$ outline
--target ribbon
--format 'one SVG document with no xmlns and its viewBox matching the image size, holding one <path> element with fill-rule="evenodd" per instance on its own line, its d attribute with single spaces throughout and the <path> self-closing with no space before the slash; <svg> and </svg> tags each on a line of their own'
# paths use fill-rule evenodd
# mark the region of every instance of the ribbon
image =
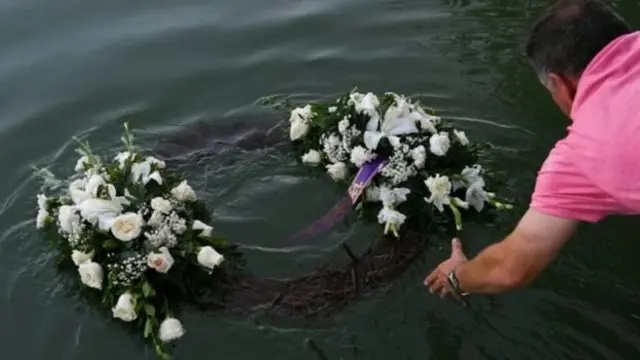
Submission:
<svg viewBox="0 0 640 360">
<path fill-rule="evenodd" d="M 320 219 L 297 233 L 291 237 L 290 241 L 299 241 L 304 238 L 309 238 L 329 229 L 335 224 L 343 219 L 351 210 L 375 176 L 379 173 L 387 160 L 383 158 L 378 158 L 364 164 L 360 169 L 347 191 L 347 195 L 342 199 Z"/>
</svg>

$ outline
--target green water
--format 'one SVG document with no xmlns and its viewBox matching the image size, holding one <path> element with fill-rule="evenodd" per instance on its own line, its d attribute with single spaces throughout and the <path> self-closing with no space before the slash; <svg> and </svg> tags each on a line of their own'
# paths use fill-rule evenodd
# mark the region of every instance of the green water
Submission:
<svg viewBox="0 0 640 360">
<path fill-rule="evenodd" d="M 562 137 L 568 122 L 553 105 L 522 57 L 522 40 L 546 1 L 338 0 L 232 0 L 76 1 L 6 0 L 0 4 L 0 167 L 0 342 L 3 360 L 154 359 L 136 333 L 129 333 L 106 316 L 87 308 L 64 291 L 46 247 L 34 228 L 36 183 L 30 176 L 30 164 L 51 165 L 52 169 L 66 176 L 76 160 L 69 140 L 72 135 L 87 136 L 100 150 L 116 147 L 122 121 L 129 120 L 147 147 L 157 146 L 157 140 L 199 121 L 224 124 L 240 120 L 257 127 L 278 120 L 253 104 L 263 96 L 279 94 L 301 101 L 335 95 L 357 86 L 364 91 L 394 91 L 419 97 L 426 104 L 436 108 L 475 138 L 494 142 L 499 147 L 492 159 L 496 168 L 507 171 L 511 178 L 504 192 L 516 198 L 519 208 L 496 228 L 469 225 L 463 233 L 463 242 L 471 255 L 506 234 L 527 205 L 537 169 L 554 142 Z M 640 355 L 640 315 L 637 219 L 616 217 L 595 226 L 585 226 L 545 275 L 530 288 L 500 296 L 476 298 L 468 310 L 430 295 L 421 284 L 423 277 L 446 256 L 448 239 L 434 238 L 423 257 L 397 281 L 361 300 L 337 316 L 317 321 L 188 312 L 181 317 L 189 331 L 174 350 L 175 359 L 472 359 L 638 359 Z M 328 179 L 314 179 L 280 153 L 268 150 L 230 151 L 197 161 L 178 161 L 218 216 L 217 230 L 245 246 L 251 271 L 262 276 L 287 277 L 304 273 L 318 265 L 344 256 L 336 245 L 345 241 L 360 249 L 380 231 L 376 225 L 340 225 L 315 240 L 291 245 L 284 239 L 325 212 L 342 195 Z M 640 24 L 640 10 L 635 0 L 618 0 L 615 5 L 633 25 Z"/>
</svg>

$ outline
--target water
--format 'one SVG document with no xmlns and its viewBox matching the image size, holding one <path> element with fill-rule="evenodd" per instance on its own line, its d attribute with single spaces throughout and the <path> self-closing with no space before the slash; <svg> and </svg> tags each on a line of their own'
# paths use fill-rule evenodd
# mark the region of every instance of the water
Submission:
<svg viewBox="0 0 640 360">
<path fill-rule="evenodd" d="M 260 97 L 279 94 L 301 101 L 339 94 L 356 86 L 365 91 L 393 91 L 419 96 L 426 104 L 438 108 L 472 136 L 496 143 L 500 150 L 492 160 L 512 176 L 506 192 L 514 196 L 521 207 L 497 229 L 475 226 L 466 228 L 462 238 L 469 255 L 506 235 L 528 202 L 537 169 L 552 144 L 563 135 L 567 123 L 540 86 L 521 55 L 523 37 L 546 1 L 334 0 L 206 1 L 202 0 L 108 1 L 90 3 L 77 1 L 5 0 L 0 6 L 0 141 L 4 150 L 0 155 L 0 230 L 0 341 L 5 359 L 154 359 L 152 352 L 132 333 L 68 295 L 52 268 L 50 255 L 34 228 L 36 183 L 30 178 L 30 165 L 51 164 L 54 171 L 68 171 L 74 162 L 70 136 L 87 136 L 100 150 L 116 147 L 122 121 L 129 120 L 147 145 L 197 121 L 228 123 L 241 119 L 256 127 L 276 120 L 253 105 Z M 636 359 L 640 354 L 640 300 L 637 295 L 637 219 L 617 218 L 584 228 L 540 280 L 527 289 L 499 296 L 477 297 L 469 310 L 432 296 L 420 285 L 424 276 L 447 255 L 447 239 L 434 239 L 423 258 L 397 281 L 357 302 L 335 318 L 316 321 L 187 312 L 182 316 L 189 333 L 175 348 L 175 359 L 604 359 Z M 291 247 L 283 239 L 323 213 L 341 194 L 328 180 L 312 178 L 277 152 L 259 150 L 228 152 L 204 162 L 182 164 L 214 210 L 219 231 L 248 247 L 247 253 L 253 273 L 278 277 L 301 274 L 322 263 L 343 256 L 335 245 L 344 240 L 358 248 L 376 235 L 378 227 L 367 225 L 340 226 L 316 240 Z M 615 4 L 634 26 L 640 23 L 640 10 L 634 0 L 619 0 Z"/>
</svg>

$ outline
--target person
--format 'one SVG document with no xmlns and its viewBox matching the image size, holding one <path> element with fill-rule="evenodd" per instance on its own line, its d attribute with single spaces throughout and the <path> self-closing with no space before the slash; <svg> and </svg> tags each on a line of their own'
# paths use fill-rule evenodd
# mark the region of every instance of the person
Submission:
<svg viewBox="0 0 640 360">
<path fill-rule="evenodd" d="M 557 142 L 538 172 L 534 190 L 528 209 L 514 229 L 505 239 L 486 248 L 470 261 L 465 257 L 459 239 L 453 239 L 451 256 L 426 277 L 424 282 L 432 294 L 463 296 L 469 294 L 496 294 L 528 285 L 551 263 L 574 233 L 579 223 L 594 223 L 612 214 L 640 214 L 640 33 L 632 30 L 610 7 L 598 0 L 558 0 L 534 25 L 527 40 L 526 54 L 543 84 L 563 113 L 569 117 L 571 122 L 566 137 Z"/>
</svg>

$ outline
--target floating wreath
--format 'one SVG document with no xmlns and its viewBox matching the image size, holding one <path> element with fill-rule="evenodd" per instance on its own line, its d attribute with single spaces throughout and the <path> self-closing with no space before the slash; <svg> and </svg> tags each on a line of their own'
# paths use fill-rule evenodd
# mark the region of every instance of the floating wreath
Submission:
<svg viewBox="0 0 640 360">
<path fill-rule="evenodd" d="M 75 173 L 64 187 L 59 186 L 61 182 L 54 179 L 58 191 L 53 195 L 38 194 L 37 228 L 43 231 L 60 256 L 62 262 L 77 270 L 76 277 L 84 286 L 80 288 L 89 296 L 98 294 L 101 302 L 114 318 L 136 325 L 143 331 L 144 337 L 152 343 L 159 357 L 169 359 L 165 344 L 183 336 L 186 330 L 174 314 L 175 301 L 199 291 L 220 279 L 226 269 L 237 265 L 238 253 L 224 238 L 216 236 L 209 222 L 209 212 L 188 183 L 177 174 L 170 172 L 165 162 L 150 156 L 146 157 L 134 146 L 133 135 L 126 124 L 123 139 L 125 149 L 107 163 L 92 152 L 88 142 L 80 142 L 80 157 L 75 167 Z M 48 180 L 52 180 L 52 173 L 41 169 L 38 173 Z"/>
</svg>

